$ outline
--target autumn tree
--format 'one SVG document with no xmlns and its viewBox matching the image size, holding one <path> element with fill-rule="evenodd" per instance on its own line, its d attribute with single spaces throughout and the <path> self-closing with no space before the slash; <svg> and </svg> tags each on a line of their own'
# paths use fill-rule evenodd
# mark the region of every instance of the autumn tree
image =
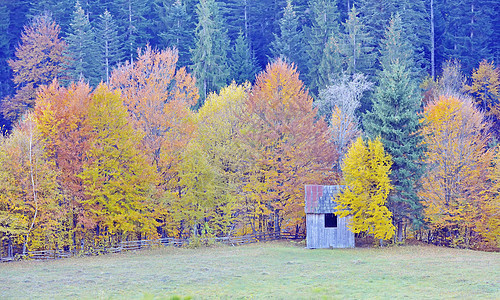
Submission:
<svg viewBox="0 0 500 300">
<path fill-rule="evenodd" d="M 56 80 L 52 83 L 40 89 L 36 100 L 35 117 L 41 143 L 44 147 L 46 158 L 53 162 L 53 167 L 58 173 L 58 183 L 61 187 L 60 194 L 63 200 L 60 204 L 69 222 L 66 234 L 71 235 L 72 247 L 77 247 L 85 232 L 90 220 L 85 217 L 82 201 L 84 200 L 84 189 L 82 181 L 78 176 L 83 170 L 84 159 L 89 149 L 90 131 L 88 124 L 88 111 L 91 100 L 91 88 L 84 82 L 73 83 L 67 87 L 62 88 Z"/>
<path fill-rule="evenodd" d="M 389 175 L 391 171 L 392 161 L 391 156 L 385 152 L 384 147 L 380 139 L 370 140 L 364 141 L 360 136 L 351 146 L 346 156 L 342 167 L 343 181 L 345 185 L 340 194 L 334 199 L 338 203 L 336 214 L 341 217 L 351 216 L 348 226 L 354 233 L 365 232 L 372 235 L 377 239 L 388 240 L 394 236 L 395 228 L 392 222 L 392 214 L 386 206 L 386 201 L 390 191 L 393 189 Z"/>
<path fill-rule="evenodd" d="M 4 99 L 2 105 L 2 110 L 5 117 L 10 120 L 16 120 L 27 110 L 34 107 L 36 90 L 39 86 L 49 84 L 53 79 L 62 75 L 65 69 L 66 58 L 63 54 L 67 46 L 65 42 L 59 38 L 60 28 L 48 15 L 41 15 L 34 18 L 30 25 L 25 26 L 24 31 L 21 36 L 21 41 L 15 52 L 15 58 L 8 61 L 8 62 L 14 73 L 14 82 L 16 86 L 16 93 L 14 97 Z"/>
<path fill-rule="evenodd" d="M 361 98 L 366 91 L 370 90 L 373 85 L 363 74 L 357 73 L 351 76 L 346 74 L 334 81 L 319 93 L 319 99 L 314 103 L 318 108 L 319 114 L 325 117 L 330 126 L 333 142 L 336 146 L 339 153 L 339 160 L 336 165 L 340 173 L 341 162 L 351 144 L 361 132 L 360 125 L 357 115 L 357 111 L 361 104 Z"/>
<path fill-rule="evenodd" d="M 184 130 L 189 130 L 186 122 L 190 112 L 190 107 L 196 104 L 199 97 L 194 78 L 183 68 L 178 69 L 176 65 L 178 57 L 176 49 L 156 50 L 148 47 L 139 52 L 138 60 L 132 65 L 127 64 L 117 69 L 112 73 L 111 82 L 112 87 L 121 90 L 124 102 L 130 113 L 130 119 L 134 127 L 144 134 L 144 144 L 151 158 L 151 162 L 161 174 L 172 162 L 160 160 L 164 151 L 171 151 L 170 156 L 185 145 L 187 141 L 183 138 L 189 133 Z"/>
<path fill-rule="evenodd" d="M 487 117 L 491 120 L 493 124 L 492 128 L 497 138 L 499 137 L 500 131 L 500 70 L 492 63 L 483 60 L 480 63 L 478 68 L 473 72 L 471 85 L 465 85 L 464 89 L 473 97 L 476 103 L 477 107 L 483 111 Z"/>
<path fill-rule="evenodd" d="M 86 214 L 94 221 L 93 228 L 96 236 L 116 235 L 120 239 L 135 234 L 152 236 L 156 234 L 156 222 L 152 217 L 152 210 L 150 196 L 156 180 L 154 169 L 147 161 L 146 155 L 140 148 L 142 133 L 134 130 L 128 120 L 128 113 L 119 91 L 112 91 L 106 85 L 100 84 L 93 93 L 88 114 L 88 122 L 90 129 L 90 144 L 83 166 L 83 170 L 79 175 L 83 182 L 85 193 L 83 204 Z"/>
<path fill-rule="evenodd" d="M 486 245 L 498 248 L 500 248 L 500 220 L 499 216 L 500 208 L 500 153 L 497 148 L 497 152 L 493 160 L 493 164 L 492 169 L 489 173 L 489 179 L 492 183 L 487 196 L 483 198 L 481 210 L 481 218 L 476 230 L 484 239 Z"/>
<path fill-rule="evenodd" d="M 200 229 L 205 224 L 211 228 L 215 234 L 227 236 L 234 230 L 237 221 L 242 222 L 246 215 L 246 209 L 243 204 L 245 199 L 242 189 L 244 184 L 242 180 L 248 167 L 249 155 L 248 151 L 242 143 L 241 132 L 249 126 L 243 122 L 242 117 L 245 113 L 245 107 L 250 89 L 250 85 L 238 85 L 234 83 L 224 88 L 217 94 L 211 94 L 196 116 L 196 128 L 194 137 L 189 144 L 182 163 L 180 177 L 185 191 L 180 200 L 183 209 L 181 213 L 189 217 L 191 226 Z"/>
<path fill-rule="evenodd" d="M 303 189 L 305 184 L 320 183 L 325 182 L 331 173 L 331 167 L 336 158 L 336 151 L 329 141 L 328 129 L 326 123 L 321 119 L 317 120 L 317 112 L 312 105 L 312 100 L 300 79 L 294 65 L 289 65 L 279 58 L 273 63 L 268 65 L 265 71 L 258 76 L 254 87 L 251 92 L 247 107 L 248 115 L 244 121 L 251 127 L 245 133 L 243 138 L 251 155 L 251 167 L 248 173 L 248 182 L 244 189 L 251 194 L 251 200 L 254 204 L 254 211 L 255 217 L 251 225 L 254 230 L 273 230 L 278 232 L 285 228 L 298 230 L 303 225 L 304 217 Z"/>
<path fill-rule="evenodd" d="M 133 127 L 142 133 L 142 146 L 148 157 L 148 163 L 154 167 L 156 172 L 162 177 L 157 189 L 158 194 L 155 198 L 159 202 L 157 206 L 164 209 L 157 218 L 163 220 L 162 225 L 172 224 L 171 219 L 172 207 L 171 202 L 177 199 L 179 194 L 179 170 L 183 155 L 194 129 L 191 107 L 196 104 L 199 97 L 194 78 L 183 68 L 177 68 L 177 53 L 176 49 L 154 50 L 149 47 L 140 52 L 137 60 L 133 65 L 127 64 L 117 69 L 112 73 L 111 84 L 114 88 L 121 90 L 125 105 L 129 113 L 129 119 Z M 172 226 L 170 225 L 168 231 L 172 233 Z"/>
<path fill-rule="evenodd" d="M 58 206 L 60 199 L 56 177 L 57 173 L 46 158 L 32 115 L 28 114 L 23 121 L 14 130 L 9 137 L 1 137 L 0 159 L 2 166 L 0 173 L 0 239 L 6 240 L 11 255 L 14 245 L 24 253 L 29 250 L 38 250 L 63 246 L 64 242 L 60 241 L 61 235 L 57 235 L 57 231 L 62 229 L 64 218 Z"/>
<path fill-rule="evenodd" d="M 451 96 L 460 98 L 465 95 L 465 90 L 467 78 L 462 71 L 462 67 L 459 61 L 455 60 L 449 60 L 443 63 L 441 75 L 435 80 L 431 78 L 425 79 L 421 86 L 424 91 L 424 95 L 423 104 L 425 105 L 434 101 L 438 101 L 441 96 Z"/>
<path fill-rule="evenodd" d="M 473 107 L 472 101 L 459 99 L 455 97 L 442 97 L 437 101 L 428 105 L 425 109 L 422 121 L 424 125 L 422 129 L 422 133 L 426 147 L 426 172 L 422 179 L 422 189 L 419 194 L 422 199 L 425 215 L 433 231 L 433 242 L 441 244 L 470 247 L 472 245 L 474 233 L 481 217 L 482 201 L 486 190 L 487 174 L 488 167 L 492 159 L 492 153 L 488 149 L 489 137 L 486 133 L 488 126 L 483 120 L 484 115 Z"/>
</svg>

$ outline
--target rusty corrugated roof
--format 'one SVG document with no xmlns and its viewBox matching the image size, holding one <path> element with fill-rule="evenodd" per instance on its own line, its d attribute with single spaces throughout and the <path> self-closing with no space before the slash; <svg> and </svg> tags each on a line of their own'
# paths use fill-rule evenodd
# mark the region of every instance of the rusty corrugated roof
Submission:
<svg viewBox="0 0 500 300">
<path fill-rule="evenodd" d="M 337 205 L 333 200 L 334 196 L 339 192 L 342 186 L 336 185 L 332 186 L 314 185 L 305 185 L 305 214 L 312 213 L 322 214 L 325 213 L 331 213 L 335 212 L 335 208 Z"/>
</svg>

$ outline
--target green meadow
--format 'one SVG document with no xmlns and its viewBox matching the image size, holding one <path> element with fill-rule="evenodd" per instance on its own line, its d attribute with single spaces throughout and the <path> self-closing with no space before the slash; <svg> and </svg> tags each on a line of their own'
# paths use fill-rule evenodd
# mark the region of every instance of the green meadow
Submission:
<svg viewBox="0 0 500 300">
<path fill-rule="evenodd" d="M 276 299 L 444 299 L 455 298 L 500 299 L 500 253 L 493 253 L 428 246 L 396 246 L 381 248 L 330 249 L 305 249 L 303 244 L 283 241 L 233 247 L 225 246 L 192 249 L 180 248 L 166 248 L 92 257 L 73 258 L 48 261 L 26 261 L 0 264 L 0 299 L 154 299 L 204 299 L 208 298 L 253 299 L 271 298 Z"/>
</svg>

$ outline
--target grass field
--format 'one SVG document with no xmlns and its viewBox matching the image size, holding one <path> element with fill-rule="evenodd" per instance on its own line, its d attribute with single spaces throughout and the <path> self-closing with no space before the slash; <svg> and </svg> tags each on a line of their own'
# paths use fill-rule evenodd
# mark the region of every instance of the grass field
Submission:
<svg viewBox="0 0 500 300">
<path fill-rule="evenodd" d="M 331 299 L 341 298 L 354 299 L 387 299 L 391 298 L 440 299 L 455 298 L 500 299 L 500 253 L 490 253 L 425 246 L 407 246 L 370 249 L 366 248 L 328 250 L 324 249 L 309 250 L 300 245 L 289 242 L 272 242 L 235 247 L 225 246 L 211 248 L 189 249 L 170 248 L 95 257 L 73 258 L 54 261 L 31 261 L 0 264 L 0 299 L 23 298 L 58 298 L 71 299 L 75 298 L 104 299 L 114 298 L 141 299 L 169 299 L 173 296 L 199 298 L 214 298 Z"/>
</svg>

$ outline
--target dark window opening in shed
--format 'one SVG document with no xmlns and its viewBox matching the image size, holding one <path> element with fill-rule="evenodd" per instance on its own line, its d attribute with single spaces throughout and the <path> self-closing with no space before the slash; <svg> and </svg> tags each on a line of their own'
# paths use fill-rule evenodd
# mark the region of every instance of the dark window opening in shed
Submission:
<svg viewBox="0 0 500 300">
<path fill-rule="evenodd" d="M 337 216 L 333 213 L 328 213 L 326 214 L 325 215 L 325 228 L 336 228 L 337 226 Z"/>
</svg>

